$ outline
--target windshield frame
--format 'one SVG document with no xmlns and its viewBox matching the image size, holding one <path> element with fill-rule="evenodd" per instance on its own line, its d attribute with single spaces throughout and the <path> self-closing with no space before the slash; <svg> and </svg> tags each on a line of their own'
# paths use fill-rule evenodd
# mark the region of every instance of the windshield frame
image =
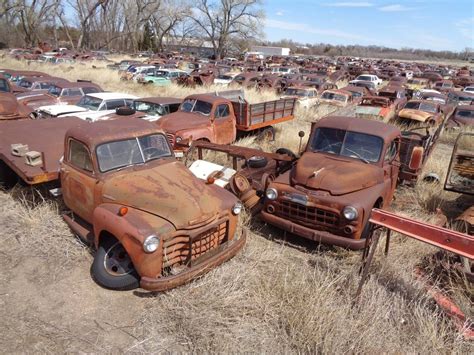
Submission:
<svg viewBox="0 0 474 355">
<path fill-rule="evenodd" d="M 163 158 L 168 158 L 174 156 L 173 151 L 169 145 L 169 141 L 165 135 L 161 133 L 150 133 L 150 134 L 122 139 L 113 140 L 105 142 L 102 142 L 96 146 L 94 150 L 95 154 L 95 158 L 97 162 L 97 167 L 99 172 L 102 173 L 116 172 L 128 167 L 132 166 L 143 165 L 151 161 L 159 160 Z M 113 167 L 109 169 L 103 170 L 101 166 L 101 162 L 98 151 L 100 148 L 110 144 L 129 141 L 133 141 L 134 139 L 137 144 L 142 161 Z M 154 136 L 160 136 L 168 149 L 168 154 L 150 158 L 146 160 L 144 153 L 144 148 L 140 144 L 140 140 L 147 137 L 152 137 Z"/>
<path fill-rule="evenodd" d="M 341 128 L 327 127 L 322 126 L 316 128 L 311 136 L 307 146 L 307 151 L 314 153 L 320 153 L 343 158 L 347 158 L 365 162 L 365 163 L 379 165 L 384 152 L 385 142 L 383 138 L 377 135 L 361 132 L 346 130 Z M 369 137 L 374 138 L 379 141 L 380 150 L 379 150 L 377 158 L 370 159 L 366 157 L 356 157 L 348 155 L 341 154 L 346 146 L 347 137 L 351 135 L 357 135 Z M 329 151 L 319 150 L 315 150 L 313 146 L 318 135 L 318 131 L 324 129 L 336 131 L 340 131 L 344 132 L 344 136 L 342 140 L 340 148 L 338 153 L 334 153 Z"/>
</svg>

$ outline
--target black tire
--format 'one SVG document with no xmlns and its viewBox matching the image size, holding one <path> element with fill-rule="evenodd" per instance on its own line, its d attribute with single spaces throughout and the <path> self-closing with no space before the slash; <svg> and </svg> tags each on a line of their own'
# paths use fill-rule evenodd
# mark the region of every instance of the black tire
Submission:
<svg viewBox="0 0 474 355">
<path fill-rule="evenodd" d="M 261 168 L 265 167 L 268 163 L 268 159 L 262 156 L 253 156 L 247 160 L 247 166 L 251 168 Z"/>
<path fill-rule="evenodd" d="M 115 290 L 131 290 L 139 287 L 139 277 L 134 268 L 131 260 L 120 242 L 111 236 L 102 241 L 95 255 L 91 268 L 91 273 L 92 277 L 96 283 L 105 288 Z M 113 264 L 115 260 L 118 264 Z"/>
<path fill-rule="evenodd" d="M 287 155 L 293 159 L 296 159 L 297 157 L 295 153 L 294 153 L 290 150 L 286 148 L 278 148 L 275 153 L 278 154 L 283 155 Z"/>
</svg>

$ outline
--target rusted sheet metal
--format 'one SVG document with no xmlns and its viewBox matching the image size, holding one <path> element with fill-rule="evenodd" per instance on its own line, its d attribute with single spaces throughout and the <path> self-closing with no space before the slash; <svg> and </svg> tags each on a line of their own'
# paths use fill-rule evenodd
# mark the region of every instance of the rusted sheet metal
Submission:
<svg viewBox="0 0 474 355">
<path fill-rule="evenodd" d="M 31 111 L 18 103 L 17 98 L 13 94 L 5 92 L 0 92 L 0 122 L 4 120 L 14 120 L 23 119 L 28 117 L 28 115 Z"/>
<path fill-rule="evenodd" d="M 0 123 L 0 159 L 8 166 L 26 183 L 32 185 L 57 180 L 59 171 L 59 161 L 64 153 L 64 139 L 66 131 L 71 128 L 83 123 L 82 120 L 74 118 L 63 119 L 40 120 L 30 120 L 8 121 Z M 11 145 L 19 143 L 28 145 L 29 150 L 43 153 L 44 157 L 42 166 L 32 166 L 25 164 L 25 156 L 15 156 L 11 154 Z"/>
<path fill-rule="evenodd" d="M 474 133 L 466 133 L 468 132 L 459 134 L 456 140 L 448 169 L 448 173 L 445 180 L 444 189 L 450 191 L 472 195 L 474 195 Z"/>
<path fill-rule="evenodd" d="M 400 216 L 390 212 L 378 209 L 373 209 L 370 218 L 370 222 L 375 224 L 405 235 L 409 237 L 470 259 L 474 259 L 474 238 L 462 233 L 415 220 L 407 217 Z"/>
</svg>

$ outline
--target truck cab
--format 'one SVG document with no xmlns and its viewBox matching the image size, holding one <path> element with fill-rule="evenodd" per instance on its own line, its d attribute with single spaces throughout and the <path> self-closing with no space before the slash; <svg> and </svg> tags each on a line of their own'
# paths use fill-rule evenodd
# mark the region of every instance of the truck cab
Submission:
<svg viewBox="0 0 474 355">
<path fill-rule="evenodd" d="M 365 241 L 370 229 L 368 220 L 373 207 L 383 208 L 389 205 L 393 196 L 400 166 L 399 155 L 401 132 L 397 127 L 380 122 L 350 117 L 330 116 L 313 124 L 306 149 L 291 169 L 278 177 L 266 189 L 266 199 L 262 212 L 262 219 L 268 223 L 299 236 L 320 242 L 357 250 L 365 247 Z"/>
</svg>

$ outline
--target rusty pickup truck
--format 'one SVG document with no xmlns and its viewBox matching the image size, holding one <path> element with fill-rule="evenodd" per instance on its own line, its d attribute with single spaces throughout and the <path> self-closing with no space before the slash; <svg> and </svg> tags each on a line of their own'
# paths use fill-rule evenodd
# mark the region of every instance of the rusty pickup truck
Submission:
<svg viewBox="0 0 474 355">
<path fill-rule="evenodd" d="M 199 180 L 180 162 L 176 161 L 166 136 L 155 124 L 136 118 L 128 118 L 91 123 L 76 118 L 64 119 L 8 121 L 0 124 L 0 183 L 13 183 L 17 180 L 29 185 L 48 183 L 61 186 L 63 200 L 70 211 L 63 216 L 74 233 L 97 248 L 91 268 L 91 274 L 97 283 L 106 288 L 122 290 L 139 287 L 153 291 L 163 291 L 180 285 L 204 273 L 234 256 L 245 244 L 245 232 L 237 233 L 237 224 L 242 205 L 234 195 L 218 187 Z M 59 195 L 59 188 L 51 189 Z"/>
<path fill-rule="evenodd" d="M 284 99 L 254 104 L 250 104 L 240 97 L 236 99 L 231 99 L 210 94 L 196 94 L 185 98 L 178 111 L 162 117 L 157 123 L 158 127 L 165 131 L 172 146 L 178 152 L 183 149 L 179 144 L 182 140 L 205 141 L 212 143 L 227 144 L 234 142 L 237 138 L 250 134 L 258 134 L 273 139 L 275 133 L 272 125 L 294 119 L 293 115 L 296 98 Z"/>
<path fill-rule="evenodd" d="M 329 116 L 314 123 L 306 149 L 292 167 L 269 183 L 265 193 L 266 198 L 261 214 L 262 220 L 284 230 L 312 240 L 356 250 L 364 248 L 366 243 L 365 239 L 370 231 L 369 219 L 372 208 L 385 208 L 390 204 L 397 184 L 400 167 L 399 153 L 402 137 L 400 130 L 396 127 L 382 122 L 351 117 Z M 415 170 L 421 161 L 414 156 L 408 164 Z"/>
</svg>

